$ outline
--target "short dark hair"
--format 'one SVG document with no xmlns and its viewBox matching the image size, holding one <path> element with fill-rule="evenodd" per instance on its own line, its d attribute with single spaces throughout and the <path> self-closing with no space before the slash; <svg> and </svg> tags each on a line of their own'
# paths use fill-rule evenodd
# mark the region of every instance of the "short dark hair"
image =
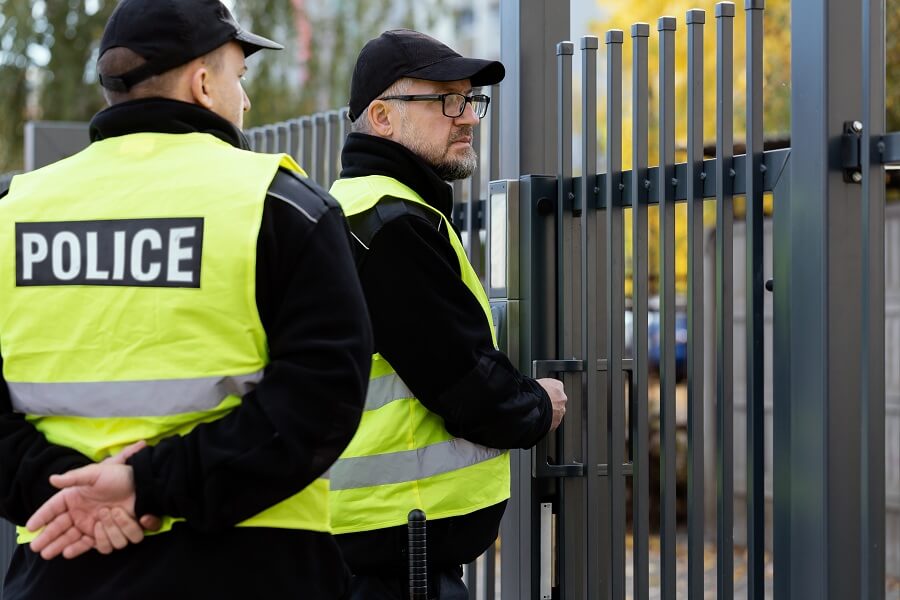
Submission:
<svg viewBox="0 0 900 600">
<path fill-rule="evenodd" d="M 127 91 L 114 91 L 103 87 L 103 94 L 108 104 L 113 105 L 123 102 L 140 98 L 155 97 L 166 97 L 172 95 L 174 82 L 177 76 L 187 65 L 182 65 L 158 75 L 150 77 L 133 86 Z M 97 73 L 104 76 L 114 76 L 128 72 L 144 64 L 146 60 L 134 51 L 124 47 L 115 47 L 104 52 L 97 62 Z M 210 69 L 216 71 L 222 68 L 223 61 L 220 47 L 201 57 Z"/>
</svg>

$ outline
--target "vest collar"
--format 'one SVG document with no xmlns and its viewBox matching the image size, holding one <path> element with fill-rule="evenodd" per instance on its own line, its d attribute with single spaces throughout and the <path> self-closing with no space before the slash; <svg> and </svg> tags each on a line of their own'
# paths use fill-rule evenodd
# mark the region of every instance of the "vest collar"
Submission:
<svg viewBox="0 0 900 600">
<path fill-rule="evenodd" d="M 445 215 L 449 221 L 452 217 L 453 195 L 451 186 L 439 177 L 428 164 L 405 147 L 393 141 L 378 137 L 359 133 L 351 133 L 346 140 L 342 153 L 342 167 L 341 178 L 350 178 L 377 175 L 387 176 L 397 180 L 411 188 L 429 204 Z"/>
<path fill-rule="evenodd" d="M 90 138 L 92 142 L 108 138 L 143 132 L 175 134 L 200 132 L 210 134 L 235 147 L 249 150 L 249 144 L 241 131 L 225 119 L 214 113 L 197 105 L 164 98 L 147 98 L 120 103 L 103 110 L 95 115 L 90 123 Z"/>
</svg>

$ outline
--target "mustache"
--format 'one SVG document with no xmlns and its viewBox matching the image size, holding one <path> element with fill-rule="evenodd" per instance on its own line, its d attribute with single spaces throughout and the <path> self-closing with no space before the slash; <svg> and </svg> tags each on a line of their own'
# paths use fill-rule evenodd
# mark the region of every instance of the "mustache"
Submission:
<svg viewBox="0 0 900 600">
<path fill-rule="evenodd" d="M 448 146 L 453 144 L 461 139 L 467 137 L 472 139 L 474 131 L 474 126 L 463 126 L 459 128 L 459 129 L 452 133 L 448 141 Z"/>
</svg>

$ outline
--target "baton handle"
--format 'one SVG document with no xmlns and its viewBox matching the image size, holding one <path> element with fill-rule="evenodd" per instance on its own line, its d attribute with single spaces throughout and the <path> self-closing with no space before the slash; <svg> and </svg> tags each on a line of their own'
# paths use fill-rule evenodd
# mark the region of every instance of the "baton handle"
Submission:
<svg viewBox="0 0 900 600">
<path fill-rule="evenodd" d="M 413 509 L 408 515 L 408 546 L 409 568 L 409 586 L 410 600 L 428 600 L 427 550 L 426 514 L 418 509 Z"/>
</svg>

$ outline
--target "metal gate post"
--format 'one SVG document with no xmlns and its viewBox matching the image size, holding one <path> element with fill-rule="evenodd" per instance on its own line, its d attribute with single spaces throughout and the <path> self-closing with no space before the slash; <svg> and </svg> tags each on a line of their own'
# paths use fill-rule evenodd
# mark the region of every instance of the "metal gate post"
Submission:
<svg viewBox="0 0 900 600">
<path fill-rule="evenodd" d="M 883 2 L 864 0 L 793 0 L 792 7 L 792 130 L 790 222 L 791 253 L 785 281 L 775 281 L 776 294 L 789 293 L 789 389 L 776 388 L 775 405 L 786 403 L 790 407 L 789 456 L 791 479 L 788 497 L 775 496 L 776 523 L 781 523 L 786 510 L 790 525 L 789 537 L 776 535 L 775 572 L 780 573 L 787 558 L 790 581 L 776 586 L 793 598 L 884 598 L 883 531 L 874 530 L 884 518 L 884 478 L 883 421 L 874 422 L 884 402 L 883 291 L 883 235 L 878 235 L 884 190 L 879 166 L 869 165 L 846 178 L 842 172 L 842 138 L 848 124 L 857 121 L 868 145 L 883 132 L 884 96 L 876 81 L 883 77 Z"/>
<path fill-rule="evenodd" d="M 501 37 L 501 59 L 507 71 L 500 95 L 499 127 L 500 143 L 499 178 L 516 179 L 525 173 L 547 174 L 555 172 L 556 156 L 555 121 L 547 116 L 556 114 L 555 84 L 556 70 L 554 49 L 558 41 L 569 38 L 570 1 L 545 2 L 541 0 L 500 0 Z M 507 600 L 529 599 L 535 597 L 537 570 L 533 568 L 537 546 L 532 535 L 538 525 L 539 509 L 531 476 L 531 459 L 529 451 L 511 451 L 512 484 L 511 496 L 501 527 L 501 571 L 502 599 Z M 525 340 L 530 340 L 529 321 L 523 317 L 520 334 L 522 342 L 522 362 L 530 361 L 531 348 L 526 347 Z M 530 364 L 518 364 L 521 371 L 530 372 Z M 527 216 L 530 206 L 522 206 L 522 213 Z M 522 197 L 528 198 L 527 190 L 523 190 Z"/>
</svg>

